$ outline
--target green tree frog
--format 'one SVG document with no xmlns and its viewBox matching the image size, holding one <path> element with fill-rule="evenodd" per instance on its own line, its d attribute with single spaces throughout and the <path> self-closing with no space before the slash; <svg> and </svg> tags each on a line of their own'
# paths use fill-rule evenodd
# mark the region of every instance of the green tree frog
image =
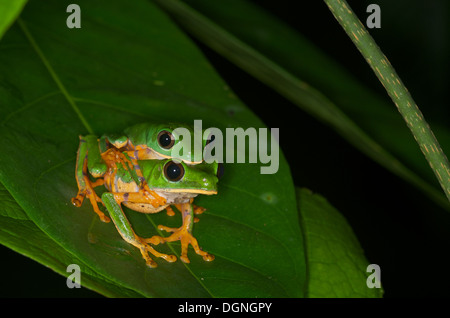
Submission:
<svg viewBox="0 0 450 318">
<path fill-rule="evenodd" d="M 98 137 L 90 135 L 81 138 L 77 159 L 76 177 L 79 189 L 77 196 L 72 199 L 73 204 L 80 207 L 85 197 L 89 199 L 94 210 L 103 222 L 109 222 L 110 218 L 99 209 L 98 203 L 102 203 L 106 208 L 118 231 L 123 239 L 139 249 L 148 266 L 153 267 L 158 266 L 149 254 L 162 258 L 169 262 L 176 261 L 176 256 L 159 253 L 151 245 L 180 240 L 181 244 L 181 261 L 188 263 L 189 259 L 187 255 L 188 247 L 190 243 L 197 254 L 201 255 L 205 261 L 213 260 L 214 256 L 206 252 L 202 251 L 192 233 L 195 212 L 192 202 L 194 197 L 200 194 L 212 195 L 217 193 L 217 187 L 218 179 L 222 173 L 222 165 L 216 162 L 209 164 L 205 162 L 193 165 L 182 161 L 175 161 L 171 158 L 137 160 L 130 158 L 128 150 L 122 151 L 125 147 L 108 147 L 105 152 L 100 152 Z M 157 228 L 173 233 L 169 237 L 154 236 L 150 238 L 144 238 L 137 236 L 122 209 L 121 204 L 131 209 L 144 213 L 156 213 L 168 208 L 173 205 L 181 212 L 183 221 L 181 228 L 169 228 L 161 225 Z M 103 185 L 108 190 L 99 197 L 93 188 Z M 98 180 L 91 181 L 89 173 Z M 99 164 L 107 168 L 97 169 Z"/>
<path fill-rule="evenodd" d="M 188 125 L 176 123 L 168 124 L 164 124 L 147 122 L 134 125 L 124 130 L 123 135 L 105 135 L 100 138 L 100 146 L 103 151 L 107 150 L 104 147 L 110 144 L 119 149 L 122 148 L 128 151 L 136 151 L 136 153 L 129 153 L 130 157 L 133 157 L 138 160 L 149 159 L 154 159 L 173 158 L 171 151 L 176 143 L 185 143 L 185 147 L 191 149 L 191 140 L 183 140 L 175 133 L 176 128 L 183 128 L 188 130 L 193 137 L 194 135 L 194 128 Z M 196 154 L 192 152 L 186 152 L 177 159 L 193 164 L 202 162 L 202 153 Z M 209 140 L 202 140 L 202 146 L 205 147 Z"/>
</svg>

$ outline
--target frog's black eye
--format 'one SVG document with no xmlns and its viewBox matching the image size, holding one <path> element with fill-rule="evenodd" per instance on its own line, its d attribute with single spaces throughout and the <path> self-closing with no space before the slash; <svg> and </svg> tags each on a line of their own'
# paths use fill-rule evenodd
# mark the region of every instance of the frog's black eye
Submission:
<svg viewBox="0 0 450 318">
<path fill-rule="evenodd" d="M 211 134 L 208 138 L 206 142 L 206 146 L 207 145 L 215 140 L 215 135 L 213 135 Z"/>
<path fill-rule="evenodd" d="M 172 134 L 168 131 L 164 130 L 159 133 L 157 138 L 160 146 L 165 149 L 171 149 L 174 144 L 175 140 Z"/>
<path fill-rule="evenodd" d="M 217 173 L 216 173 L 218 178 L 220 179 L 223 176 L 224 172 L 224 167 L 223 163 L 218 163 Z"/>
<path fill-rule="evenodd" d="M 181 180 L 184 175 L 185 171 L 183 166 L 181 164 L 173 162 L 174 161 L 170 161 L 164 165 L 164 173 L 166 177 L 169 181 L 177 181 Z"/>
</svg>

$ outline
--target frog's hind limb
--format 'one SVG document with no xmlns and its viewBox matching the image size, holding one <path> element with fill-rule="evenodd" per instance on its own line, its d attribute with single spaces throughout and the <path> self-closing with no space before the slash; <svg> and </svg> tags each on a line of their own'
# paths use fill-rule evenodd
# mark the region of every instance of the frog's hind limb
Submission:
<svg viewBox="0 0 450 318">
<path fill-rule="evenodd" d="M 140 168 L 136 160 L 129 158 L 129 156 L 121 152 L 114 148 L 110 148 L 105 152 L 101 154 L 102 158 L 109 168 L 110 173 L 104 178 L 108 180 L 104 182 L 111 184 L 114 179 L 116 172 L 117 174 L 117 163 L 120 163 L 122 167 L 126 170 L 135 172 L 139 180 L 139 187 L 141 192 L 148 198 L 149 193 L 153 199 L 152 202 L 145 202 L 152 204 L 155 208 L 165 204 L 166 200 L 155 192 L 156 191 L 151 190 L 149 186 L 142 175 Z M 109 185 L 109 189 L 113 189 L 111 185 Z"/>
<path fill-rule="evenodd" d="M 98 186 L 103 185 L 103 179 L 99 179 L 94 182 L 91 182 L 88 175 L 88 156 L 87 158 L 88 148 L 87 141 L 80 136 L 80 144 L 79 149 L 77 154 L 76 171 L 76 178 L 78 186 L 78 192 L 76 196 L 71 200 L 76 207 L 80 207 L 84 201 L 85 197 L 88 197 L 95 212 L 103 222 L 110 222 L 110 218 L 105 215 L 99 208 L 97 203 L 102 202 L 94 190 L 94 188 Z"/>
<path fill-rule="evenodd" d="M 190 202 L 188 203 L 176 204 L 177 209 L 181 211 L 183 220 L 182 226 L 179 228 L 172 228 L 161 225 L 158 226 L 158 229 L 173 233 L 168 237 L 155 236 L 147 240 L 149 242 L 155 245 L 162 243 L 177 241 L 181 241 L 181 254 L 180 258 L 184 263 L 189 263 L 190 261 L 187 255 L 189 243 L 193 247 L 195 252 L 199 255 L 202 256 L 205 261 L 211 261 L 215 259 L 213 255 L 203 251 L 200 248 L 196 238 L 192 234 L 193 225 L 194 219 L 194 213 L 192 204 Z"/>
<path fill-rule="evenodd" d="M 139 180 L 140 187 L 145 187 L 147 184 L 138 163 L 138 160 L 158 160 L 162 158 L 157 155 L 152 149 L 146 147 L 138 146 L 135 148 L 129 141 L 128 146 L 132 150 L 124 151 L 124 153 L 131 162 L 137 175 Z M 167 211 L 169 216 L 171 214 Z"/>
<path fill-rule="evenodd" d="M 148 266 L 153 268 L 157 266 L 156 262 L 149 256 L 149 253 L 159 258 L 162 258 L 169 262 L 175 262 L 177 256 L 160 253 L 154 249 L 149 244 L 149 239 L 139 237 L 134 231 L 131 225 L 123 211 L 121 205 L 124 202 L 129 199 L 134 202 L 139 202 L 140 199 L 143 203 L 147 203 L 140 193 L 114 193 L 106 192 L 102 194 L 102 199 L 119 233 L 125 241 L 139 249 L 143 258 Z"/>
</svg>

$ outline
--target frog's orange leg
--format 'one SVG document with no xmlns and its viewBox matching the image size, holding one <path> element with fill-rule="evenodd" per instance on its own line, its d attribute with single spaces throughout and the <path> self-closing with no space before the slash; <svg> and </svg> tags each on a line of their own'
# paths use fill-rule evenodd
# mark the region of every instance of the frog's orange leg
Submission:
<svg viewBox="0 0 450 318">
<path fill-rule="evenodd" d="M 77 154 L 75 174 L 78 187 L 78 192 L 76 197 L 72 198 L 72 203 L 77 207 L 81 206 L 86 194 L 86 183 L 90 184 L 89 178 L 86 178 L 87 174 L 87 144 L 85 140 L 80 135 L 80 143 L 79 148 Z"/>
<path fill-rule="evenodd" d="M 200 215 L 201 214 L 205 211 L 206 211 L 206 208 L 201 207 L 196 205 L 193 205 L 194 214 L 196 215 Z M 194 220 L 195 223 L 199 222 L 199 218 L 195 217 Z"/>
<path fill-rule="evenodd" d="M 201 207 L 196 205 L 193 205 L 194 213 L 194 214 L 198 215 L 204 213 L 202 212 L 206 211 L 206 208 Z"/>
<path fill-rule="evenodd" d="M 149 190 L 148 184 L 146 182 L 144 177 L 138 164 L 138 160 L 146 160 L 161 159 L 160 157 L 156 155 L 154 151 L 149 148 L 144 148 L 141 146 L 139 146 L 135 148 L 131 145 L 132 146 L 134 150 L 125 151 L 133 166 L 134 170 L 140 181 L 140 187 L 145 187 L 147 186 L 146 190 Z"/>
<path fill-rule="evenodd" d="M 141 182 L 140 186 L 141 190 L 140 192 L 146 199 L 151 198 L 147 195 L 150 194 L 153 199 L 152 203 L 148 201 L 142 203 L 149 203 L 156 207 L 160 206 L 165 205 L 166 201 L 163 197 L 159 196 L 156 192 L 150 189 L 143 176 L 138 164 L 137 165 L 137 160 L 131 159 L 133 158 L 128 159 L 123 153 L 114 148 L 112 148 L 101 154 L 102 158 L 110 169 L 110 173 L 105 177 L 107 183 L 114 179 L 117 168 L 116 163 L 121 163 L 125 170 L 132 169 L 133 168 Z"/>
<path fill-rule="evenodd" d="M 175 213 L 171 207 L 169 206 L 166 207 L 166 212 L 168 216 L 174 216 L 175 214 Z"/>
<path fill-rule="evenodd" d="M 106 223 L 110 222 L 110 218 L 105 215 L 99 208 L 97 202 L 102 202 L 96 193 L 93 188 L 98 186 L 103 185 L 103 180 L 99 179 L 92 183 L 88 177 L 87 166 L 87 160 L 85 159 L 83 163 L 82 174 L 83 174 L 83 178 L 82 182 L 78 181 L 78 177 L 77 179 L 79 190 L 76 197 L 72 198 L 72 202 L 76 207 L 80 207 L 85 199 L 86 195 L 90 201 L 95 213 L 99 216 L 100 220 Z"/>
<path fill-rule="evenodd" d="M 175 206 L 182 212 L 183 222 L 181 228 L 172 228 L 160 225 L 159 224 L 158 229 L 173 233 L 169 237 L 165 237 L 155 236 L 145 241 L 156 245 L 160 243 L 179 241 L 181 242 L 181 254 L 180 258 L 183 262 L 188 263 L 190 262 L 187 255 L 189 243 L 193 247 L 195 251 L 198 255 L 202 256 L 205 261 L 210 261 L 214 260 L 214 256 L 206 252 L 202 251 L 198 244 L 197 239 L 192 235 L 193 221 L 193 209 L 191 203 L 175 204 Z"/>
<path fill-rule="evenodd" d="M 149 252 L 150 253 L 156 257 L 165 259 L 168 262 L 175 262 L 177 258 L 173 255 L 171 255 L 160 253 L 151 247 L 146 241 L 146 239 L 140 237 L 136 235 L 135 235 L 133 239 L 129 240 L 125 239 L 127 242 L 136 247 L 140 250 L 141 254 L 145 261 L 147 265 L 148 266 L 153 268 L 157 267 L 157 263 L 149 256 Z"/>
<path fill-rule="evenodd" d="M 114 195 L 115 200 L 120 204 L 125 202 L 129 202 L 137 204 L 143 204 L 141 203 L 150 204 L 156 208 L 161 207 L 166 205 L 166 201 L 162 196 L 160 201 L 159 199 L 153 197 L 151 193 L 143 189 L 140 189 L 139 192 L 129 192 L 117 193 L 113 193 Z"/>
<path fill-rule="evenodd" d="M 145 200 L 140 193 L 113 193 L 107 192 L 102 194 L 102 199 L 119 233 L 125 241 L 139 249 L 143 258 L 145 259 L 147 265 L 151 267 L 156 267 L 157 265 L 149 255 L 149 253 L 159 258 L 162 258 L 169 262 L 173 262 L 177 260 L 176 256 L 160 253 L 155 250 L 148 244 L 147 239 L 139 237 L 134 231 L 122 209 L 121 204 L 126 201 L 130 196 L 134 200 L 140 199 L 143 204 Z"/>
<path fill-rule="evenodd" d="M 133 169 L 133 165 L 132 164 L 125 155 L 116 149 L 115 148 L 111 148 L 101 154 L 101 156 L 103 160 L 110 169 L 114 169 L 116 172 L 117 168 L 116 165 L 117 163 L 121 163 L 124 168 L 124 169 L 128 170 L 129 169 Z"/>
</svg>

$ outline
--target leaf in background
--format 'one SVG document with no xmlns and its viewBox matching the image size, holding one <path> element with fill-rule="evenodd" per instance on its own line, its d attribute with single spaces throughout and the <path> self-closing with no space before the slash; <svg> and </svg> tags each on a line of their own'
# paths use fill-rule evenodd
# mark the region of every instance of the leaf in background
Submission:
<svg viewBox="0 0 450 318">
<path fill-rule="evenodd" d="M 448 202 L 415 141 L 393 105 L 390 101 L 375 94 L 339 65 L 309 42 L 306 38 L 269 13 L 245 0 L 227 0 L 225 5 L 199 0 L 185 0 L 195 11 L 184 5 L 179 1 L 155 1 L 166 10 L 185 28 L 200 40 L 264 83 L 292 101 L 301 108 L 338 131 L 345 139 L 374 160 L 420 189 L 432 199 L 446 209 L 450 209 Z M 450 150 L 450 131 L 445 127 L 431 124 L 444 150 Z M 324 5 L 324 18 L 331 18 Z M 203 14 L 209 19 L 202 19 L 198 12 Z"/>
<path fill-rule="evenodd" d="M 135 123 L 150 120 L 173 121 L 192 123 L 194 119 L 203 119 L 203 127 L 263 127 L 263 123 L 236 99 L 198 50 L 155 5 L 147 1 L 133 1 L 131 5 L 122 1 L 77 1 L 82 11 L 82 29 L 68 29 L 66 25 L 68 1 L 30 1 L 16 24 L 5 35 L 0 45 L 0 180 L 36 227 L 23 228 L 22 238 L 38 229 L 44 233 L 43 244 L 49 238 L 64 250 L 60 262 L 67 267 L 70 255 L 102 280 L 118 286 L 116 294 L 123 290 L 130 294 L 154 297 L 294 297 L 303 295 L 305 280 L 305 262 L 302 237 L 298 223 L 294 188 L 287 163 L 281 155 L 279 171 L 273 175 L 261 175 L 259 164 L 226 164 L 226 173 L 219 185 L 219 196 L 198 197 L 196 203 L 207 208 L 193 230 L 201 246 L 217 258 L 208 264 L 190 251 L 190 265 L 180 261 L 170 264 L 159 259 L 156 270 L 146 267 L 139 251 L 121 238 L 113 225 L 100 222 L 87 201 L 78 209 L 69 202 L 78 190 L 74 176 L 75 158 L 80 134 L 118 132 Z M 146 237 L 158 234 L 157 225 L 180 226 L 180 215 L 170 218 L 164 213 L 147 215 L 127 210 L 127 214 L 139 235 Z M 180 255 L 180 244 L 157 246 L 161 252 Z M 37 260 L 60 271 L 62 265 L 44 257 Z M 39 246 L 41 233 L 37 232 L 35 244 Z M 26 244 L 18 250 L 25 253 Z"/>
<path fill-rule="evenodd" d="M 28 0 L 13 0 L 15 1 L 7 0 L 0 0 L 0 40 L 5 33 L 14 22 L 15 20 L 20 14 L 27 1 Z"/>
<path fill-rule="evenodd" d="M 300 220 L 305 240 L 308 269 L 308 284 L 307 297 L 328 297 L 339 298 L 348 297 L 352 298 L 361 297 L 382 297 L 383 290 L 376 288 L 368 288 L 366 282 L 368 275 L 366 269 L 369 264 L 359 243 L 350 226 L 342 215 L 321 196 L 306 189 L 297 189 L 297 196 Z"/>
</svg>

